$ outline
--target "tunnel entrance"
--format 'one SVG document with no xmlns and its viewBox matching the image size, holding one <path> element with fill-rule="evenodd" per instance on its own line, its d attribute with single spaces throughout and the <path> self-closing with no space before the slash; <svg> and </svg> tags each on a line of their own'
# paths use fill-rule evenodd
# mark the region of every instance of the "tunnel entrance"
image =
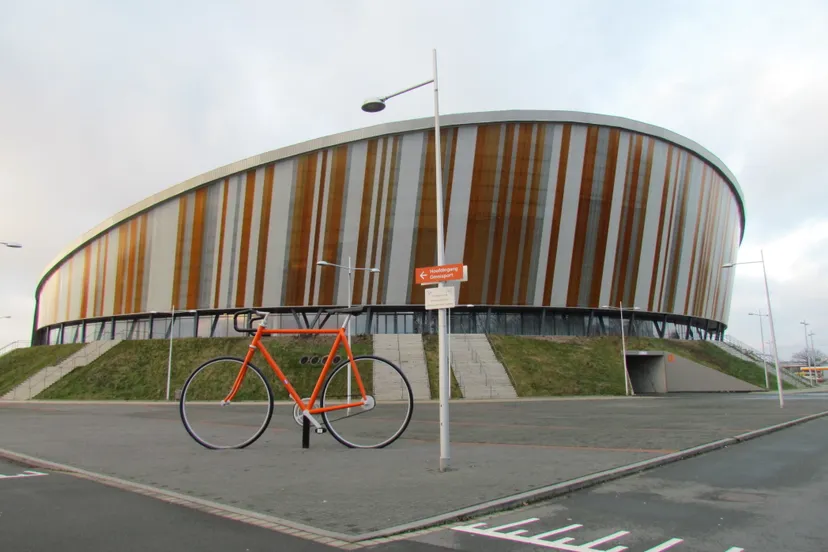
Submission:
<svg viewBox="0 0 828 552">
<path fill-rule="evenodd" d="M 663 353 L 659 352 L 641 351 L 627 352 L 626 358 L 629 375 L 633 390 L 636 395 L 643 394 L 652 394 L 667 393 L 667 383 L 665 363 Z"/>
</svg>

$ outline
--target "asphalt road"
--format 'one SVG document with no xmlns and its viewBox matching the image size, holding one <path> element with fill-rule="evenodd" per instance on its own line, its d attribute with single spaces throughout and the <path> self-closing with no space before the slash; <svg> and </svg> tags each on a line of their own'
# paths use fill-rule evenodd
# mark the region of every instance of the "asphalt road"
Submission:
<svg viewBox="0 0 828 552">
<path fill-rule="evenodd" d="M 30 470 L 26 467 L 0 461 L 0 485 L 0 550 L 19 552 L 109 552 L 113 550 L 129 552 L 197 550 L 205 552 L 251 552 L 280 550 L 303 552 L 320 552 L 338 550 L 321 544 L 184 507 L 73 476 L 41 470 Z"/>
<path fill-rule="evenodd" d="M 579 551 L 625 549 L 629 552 L 782 552 L 823 552 L 828 549 L 828 533 L 826 529 L 828 498 L 828 418 L 821 418 L 770 435 L 556 499 L 538 506 L 484 519 L 477 519 L 417 538 L 419 542 L 449 549 L 500 552 L 537 551 L 545 549 Z M 406 543 L 399 543 L 387 550 L 407 551 Z M 538 542 L 537 535 L 555 531 Z M 563 547 L 550 544 L 557 540 Z"/>
<path fill-rule="evenodd" d="M 470 550 L 488 552 L 552 550 L 638 552 L 758 552 L 763 551 L 822 552 L 828 548 L 824 511 L 828 488 L 828 418 L 821 418 L 764 437 L 507 514 L 465 522 L 409 540 L 380 544 L 369 549 L 379 552 L 439 552 L 445 550 Z M 237 551 L 247 552 L 280 550 L 306 552 L 332 551 L 336 548 L 191 509 L 69 475 L 0 462 L 0 497 L 0 550 L 82 552 L 166 550 Z M 537 535 L 553 532 L 539 540 Z"/>
</svg>

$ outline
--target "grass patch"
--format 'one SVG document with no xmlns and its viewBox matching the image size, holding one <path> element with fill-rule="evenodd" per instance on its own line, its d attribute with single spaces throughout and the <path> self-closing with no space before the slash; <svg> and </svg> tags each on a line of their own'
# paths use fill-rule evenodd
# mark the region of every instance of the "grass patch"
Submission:
<svg viewBox="0 0 828 552">
<path fill-rule="evenodd" d="M 109 400 L 161 400 L 165 399 L 169 340 L 138 340 L 122 342 L 89 365 L 78 368 L 38 395 L 39 399 Z M 330 350 L 332 339 L 328 336 L 277 336 L 264 339 L 268 351 L 302 397 L 310 396 L 323 365 L 300 364 L 301 357 L 308 355 L 325 356 Z M 251 338 L 238 338 L 183 338 L 174 340 L 171 376 L 171 398 L 196 368 L 209 359 L 220 356 L 245 357 Z M 288 394 L 260 353 L 256 352 L 251 362 L 267 376 L 277 400 L 290 398 Z M 373 349 L 370 336 L 352 336 L 353 355 L 370 354 Z M 369 375 L 365 373 L 364 363 L 359 363 L 360 374 L 367 385 L 371 382 Z M 345 358 L 344 345 L 335 353 Z"/>
<path fill-rule="evenodd" d="M 426 334 L 422 336 L 424 352 L 426 360 L 430 391 L 432 400 L 439 398 L 439 343 L 437 335 Z M 451 378 L 451 399 L 458 399 L 462 398 L 462 393 L 460 387 L 452 370 L 449 370 Z"/>
<path fill-rule="evenodd" d="M 741 359 L 728 353 L 712 343 L 701 341 L 696 341 L 631 337 L 627 339 L 627 350 L 660 350 L 674 353 L 698 363 L 764 389 L 765 379 L 762 367 L 752 362 Z M 777 389 L 775 374 L 768 374 L 770 389 Z M 796 387 L 783 379 L 783 389 L 796 389 Z"/>
<path fill-rule="evenodd" d="M 14 349 L 0 357 L 0 397 L 15 387 L 45 367 L 56 365 L 83 347 L 83 343 L 78 344 L 44 345 Z"/>
<path fill-rule="evenodd" d="M 489 339 L 495 354 L 509 373 L 519 397 L 590 395 L 624 395 L 624 379 L 620 348 L 620 342 L 610 337 L 580 338 L 561 340 L 553 338 L 536 338 L 489 334 Z"/>
</svg>

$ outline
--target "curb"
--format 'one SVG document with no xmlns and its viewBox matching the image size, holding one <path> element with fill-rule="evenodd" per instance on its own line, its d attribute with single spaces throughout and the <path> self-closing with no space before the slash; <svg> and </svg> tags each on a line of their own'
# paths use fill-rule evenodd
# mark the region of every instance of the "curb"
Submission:
<svg viewBox="0 0 828 552">
<path fill-rule="evenodd" d="M 828 415 L 828 410 L 665 455 L 592 474 L 426 518 L 377 531 L 353 535 L 345 534 L 313 527 L 299 523 L 127 480 L 7 450 L 0 448 L 0 459 L 77 476 L 125 490 L 134 492 L 215 515 L 240 521 L 347 550 L 360 548 L 383 542 L 407 538 L 414 533 L 436 528 L 453 522 L 466 521 L 472 518 L 522 507 L 670 464 L 744 442 Z"/>
</svg>

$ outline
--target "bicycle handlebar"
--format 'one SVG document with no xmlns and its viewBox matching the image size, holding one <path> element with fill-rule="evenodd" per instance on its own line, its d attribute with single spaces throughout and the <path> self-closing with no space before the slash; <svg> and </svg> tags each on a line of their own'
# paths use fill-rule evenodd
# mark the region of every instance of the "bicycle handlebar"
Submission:
<svg viewBox="0 0 828 552">
<path fill-rule="evenodd" d="M 268 312 L 260 311 L 251 308 L 238 311 L 233 317 L 233 325 L 236 332 L 241 333 L 255 333 L 256 331 L 252 326 L 254 322 L 266 318 L 269 314 Z M 238 316 L 247 315 L 249 314 L 254 314 L 250 321 L 250 327 L 242 328 L 238 326 Z"/>
</svg>

